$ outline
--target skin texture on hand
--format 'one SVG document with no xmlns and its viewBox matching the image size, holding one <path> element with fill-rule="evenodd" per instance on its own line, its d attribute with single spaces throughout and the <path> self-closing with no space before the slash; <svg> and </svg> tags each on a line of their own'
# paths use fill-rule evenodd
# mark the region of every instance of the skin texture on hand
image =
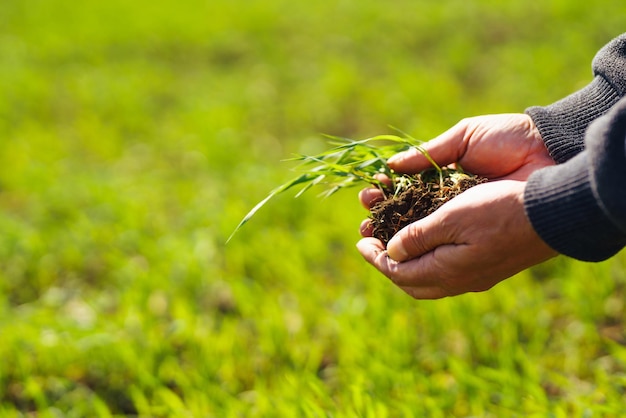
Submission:
<svg viewBox="0 0 626 418">
<path fill-rule="evenodd" d="M 389 242 L 387 248 L 378 240 L 371 237 L 368 220 L 361 224 L 361 234 L 365 237 L 356 245 L 365 259 L 410 295 L 419 299 L 439 298 L 474 291 L 485 291 L 501 281 L 529 267 L 557 255 L 535 232 L 525 213 L 523 199 L 526 180 L 533 171 L 554 164 L 532 120 L 526 114 L 504 114 L 482 116 L 465 119 L 436 138 L 423 145 L 433 159 L 440 165 L 459 164 L 465 171 L 489 178 L 491 182 L 476 186 L 451 200 L 427 217 L 404 228 Z M 430 162 L 415 149 L 395 155 L 387 162 L 397 172 L 416 173 L 431 167 Z M 367 209 L 382 198 L 381 192 L 374 188 L 361 190 L 359 198 Z"/>
</svg>

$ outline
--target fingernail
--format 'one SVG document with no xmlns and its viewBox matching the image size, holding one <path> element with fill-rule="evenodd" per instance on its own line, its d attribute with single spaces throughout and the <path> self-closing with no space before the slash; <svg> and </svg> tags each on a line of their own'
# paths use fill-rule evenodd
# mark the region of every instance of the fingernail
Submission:
<svg viewBox="0 0 626 418">
<path fill-rule="evenodd" d="M 404 261 L 408 258 L 408 254 L 404 247 L 401 239 L 396 238 L 392 238 L 388 243 L 387 248 L 387 252 L 390 258 L 394 260 L 399 262 Z"/>
</svg>

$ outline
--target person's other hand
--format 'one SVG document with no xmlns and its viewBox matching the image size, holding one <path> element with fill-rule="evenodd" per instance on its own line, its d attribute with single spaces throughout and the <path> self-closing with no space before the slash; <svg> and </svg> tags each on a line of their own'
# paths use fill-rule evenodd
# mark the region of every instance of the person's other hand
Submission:
<svg viewBox="0 0 626 418">
<path fill-rule="evenodd" d="M 480 116 L 464 119 L 442 134 L 422 145 L 437 164 L 443 166 L 457 163 L 467 172 L 493 180 L 498 179 L 526 180 L 533 171 L 543 167 L 556 164 L 550 156 L 532 119 L 526 114 L 513 113 Z M 418 173 L 433 166 L 416 148 L 397 154 L 387 161 L 391 168 L 400 173 Z M 363 205 L 367 208 L 382 198 L 381 192 L 375 188 L 361 190 L 359 197 Z"/>
<path fill-rule="evenodd" d="M 411 296 L 420 299 L 440 298 L 472 291 L 485 291 L 501 281 L 527 268 L 557 255 L 535 232 L 525 214 L 523 199 L 525 182 L 516 180 L 501 180 L 475 186 L 446 203 L 432 214 L 404 228 L 389 241 L 387 248 L 377 239 L 365 236 L 356 246 L 366 260 Z"/>
<path fill-rule="evenodd" d="M 496 114 L 463 119 L 449 130 L 423 145 L 432 158 L 441 166 L 458 162 L 465 171 L 491 179 L 506 179 L 525 180 L 535 169 L 554 164 L 532 119 L 527 114 Z M 416 148 L 393 156 L 388 163 L 394 170 L 404 173 L 417 173 L 432 166 L 429 162 Z"/>
</svg>

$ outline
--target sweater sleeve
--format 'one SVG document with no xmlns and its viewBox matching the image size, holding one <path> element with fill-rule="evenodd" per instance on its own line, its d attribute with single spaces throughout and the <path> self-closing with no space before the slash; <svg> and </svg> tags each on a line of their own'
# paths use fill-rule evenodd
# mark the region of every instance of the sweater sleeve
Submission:
<svg viewBox="0 0 626 418">
<path fill-rule="evenodd" d="M 594 78 L 587 86 L 567 97 L 548 106 L 542 107 L 537 106 L 526 109 L 526 113 L 530 115 L 537 127 L 553 159 L 558 163 L 562 163 L 573 157 L 584 149 L 584 135 L 590 123 L 605 113 L 619 101 L 626 93 L 626 34 L 623 34 L 610 42 L 597 53 L 592 63 L 592 67 Z"/>
<path fill-rule="evenodd" d="M 583 261 L 599 261 L 609 258 L 626 246 L 626 98 L 616 104 L 609 112 L 592 123 L 586 133 L 584 151 L 580 152 L 564 163 L 539 170 L 531 175 L 526 186 L 524 200 L 527 214 L 534 228 L 544 241 L 558 252 Z"/>
</svg>

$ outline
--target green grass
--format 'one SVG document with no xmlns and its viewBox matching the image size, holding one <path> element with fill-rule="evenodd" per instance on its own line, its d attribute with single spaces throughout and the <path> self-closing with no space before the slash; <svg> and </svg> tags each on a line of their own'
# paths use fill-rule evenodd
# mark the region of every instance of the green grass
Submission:
<svg viewBox="0 0 626 418">
<path fill-rule="evenodd" d="M 367 215 L 352 192 L 341 193 L 321 202 L 314 195 L 276 197 L 225 248 L 224 243 L 245 213 L 277 185 L 292 177 L 289 164 L 278 162 L 294 153 L 315 155 L 327 147 L 321 133 L 361 139 L 388 132 L 387 125 L 399 126 L 418 139 L 429 139 L 467 115 L 522 111 L 526 106 L 551 103 L 590 81 L 590 61 L 597 49 L 623 30 L 624 1 L 606 1 L 603 6 L 571 1 L 492 1 L 388 2 L 360 1 L 297 3 L 278 0 L 224 1 L 4 1 L 0 6 L 0 384 L 0 416 L 31 416 L 376 417 L 614 417 L 626 411 L 625 255 L 603 263 L 585 264 L 561 258 L 520 274 L 488 292 L 435 301 L 413 301 L 367 265 L 354 248 L 361 219 Z"/>
</svg>

